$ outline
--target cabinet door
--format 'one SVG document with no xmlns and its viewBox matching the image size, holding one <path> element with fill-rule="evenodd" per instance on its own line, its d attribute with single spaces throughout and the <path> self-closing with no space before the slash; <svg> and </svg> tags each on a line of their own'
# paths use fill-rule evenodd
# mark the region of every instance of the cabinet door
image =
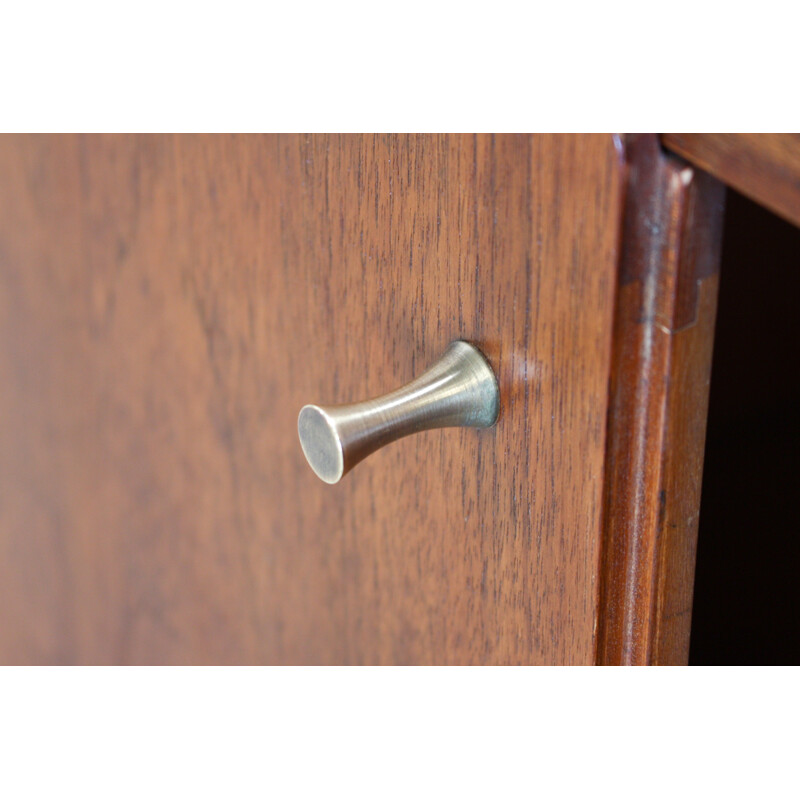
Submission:
<svg viewBox="0 0 800 800">
<path fill-rule="evenodd" d="M 33 663 L 591 663 L 596 656 L 605 436 L 624 176 L 620 140 L 610 136 L 68 136 L 0 138 L 0 661 Z M 478 344 L 495 368 L 502 392 L 499 423 L 487 431 L 448 429 L 412 435 L 372 455 L 334 487 L 322 483 L 305 463 L 295 424 L 303 403 L 357 401 L 395 388 L 431 364 L 456 337 Z"/>
</svg>

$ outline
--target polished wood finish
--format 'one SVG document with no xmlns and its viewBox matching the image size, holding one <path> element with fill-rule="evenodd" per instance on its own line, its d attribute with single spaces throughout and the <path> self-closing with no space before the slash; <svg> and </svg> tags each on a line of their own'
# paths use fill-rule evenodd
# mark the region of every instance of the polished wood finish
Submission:
<svg viewBox="0 0 800 800">
<path fill-rule="evenodd" d="M 800 134 L 736 133 L 721 134 L 717 133 L 695 134 L 661 134 L 664 145 L 743 194 L 757 201 L 795 225 L 800 225 Z"/>
<path fill-rule="evenodd" d="M 0 662 L 37 663 L 592 663 L 595 655 L 608 387 L 624 175 L 621 143 L 611 136 L 477 136 L 154 136 L 45 136 L 0 138 L 0 609 Z M 502 406 L 496 429 L 425 432 L 379 451 L 334 488 L 321 483 L 305 463 L 297 440 L 296 415 L 305 402 L 342 402 L 376 395 L 408 381 L 458 336 L 473 341 L 488 355 L 500 378 Z"/>
<path fill-rule="evenodd" d="M 692 598 L 706 420 L 716 304 L 724 190 L 716 180 L 661 152 L 655 135 L 631 137 L 626 144 L 630 170 L 624 220 L 624 238 L 614 335 L 606 464 L 604 539 L 599 624 L 598 662 L 604 664 L 679 664 L 688 662 Z"/>
</svg>

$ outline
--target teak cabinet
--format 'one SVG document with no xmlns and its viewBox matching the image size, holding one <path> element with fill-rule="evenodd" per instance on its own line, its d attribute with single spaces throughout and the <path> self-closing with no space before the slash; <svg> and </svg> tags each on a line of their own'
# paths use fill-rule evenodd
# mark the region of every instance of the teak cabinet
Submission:
<svg viewBox="0 0 800 800">
<path fill-rule="evenodd" d="M 655 135 L 48 136 L 0 136 L 0 662 L 12 663 L 554 664 L 683 663 L 687 658 L 724 190 L 717 180 L 664 149 Z M 419 433 L 378 451 L 333 487 L 320 482 L 303 459 L 295 421 L 303 403 L 356 401 L 397 388 L 434 361 L 450 341 L 461 338 L 476 344 L 491 362 L 500 384 L 500 421 L 490 430 L 451 429 Z"/>
</svg>

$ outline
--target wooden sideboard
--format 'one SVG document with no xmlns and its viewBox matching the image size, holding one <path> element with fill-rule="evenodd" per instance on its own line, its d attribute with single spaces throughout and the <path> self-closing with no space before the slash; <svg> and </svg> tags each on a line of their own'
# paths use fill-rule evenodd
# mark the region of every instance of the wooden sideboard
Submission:
<svg viewBox="0 0 800 800">
<path fill-rule="evenodd" d="M 0 136 L 0 663 L 578 664 L 685 663 L 688 658 L 697 529 L 725 191 L 722 182 L 668 151 L 656 135 L 47 136 Z M 489 430 L 450 429 L 420 433 L 378 451 L 335 486 L 323 484 L 307 466 L 297 440 L 296 416 L 303 403 L 357 401 L 398 387 L 430 364 L 457 337 L 481 347 L 499 377 L 500 421 Z"/>
</svg>

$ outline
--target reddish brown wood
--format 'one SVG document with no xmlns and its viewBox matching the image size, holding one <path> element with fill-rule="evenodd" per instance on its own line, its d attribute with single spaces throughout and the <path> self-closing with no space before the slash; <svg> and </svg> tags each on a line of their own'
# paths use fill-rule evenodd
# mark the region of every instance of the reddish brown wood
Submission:
<svg viewBox="0 0 800 800">
<path fill-rule="evenodd" d="M 603 471 L 613 311 L 624 172 L 619 143 L 609 136 L 155 136 L 0 137 L 0 661 L 31 663 L 591 663 L 595 658 Z M 501 420 L 493 431 L 430 431 L 377 452 L 335 488 L 320 483 L 302 459 L 294 424 L 302 403 L 358 400 L 397 386 L 431 362 L 457 336 L 481 345 L 500 374 Z"/>
<path fill-rule="evenodd" d="M 724 190 L 716 180 L 661 152 L 656 136 L 631 137 L 627 144 L 629 175 L 624 222 L 624 239 L 614 334 L 606 466 L 604 534 L 599 621 L 598 662 L 606 664 L 686 663 L 688 656 L 697 529 L 715 311 Z"/>
<path fill-rule="evenodd" d="M 664 145 L 745 195 L 755 200 L 796 225 L 800 225 L 800 134 L 736 133 L 714 133 L 698 134 L 677 133 L 661 135 Z"/>
</svg>

